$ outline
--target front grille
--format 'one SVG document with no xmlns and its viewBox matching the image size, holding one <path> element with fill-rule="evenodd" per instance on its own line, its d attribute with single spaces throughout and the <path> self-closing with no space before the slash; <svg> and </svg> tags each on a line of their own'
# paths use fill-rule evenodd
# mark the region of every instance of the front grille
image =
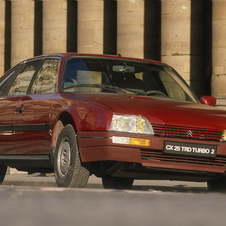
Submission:
<svg viewBox="0 0 226 226">
<path fill-rule="evenodd" d="M 190 127 L 176 126 L 166 125 L 152 124 L 154 130 L 155 136 L 167 137 L 176 138 L 188 139 L 199 140 L 218 141 L 219 141 L 223 138 L 222 137 L 224 131 L 223 130 L 203 129 L 199 129 L 194 127 Z"/>
<path fill-rule="evenodd" d="M 142 149 L 140 153 L 141 155 L 141 159 L 144 160 L 158 161 L 167 162 L 184 163 L 189 164 L 193 164 L 209 166 L 226 167 L 226 157 L 224 156 L 219 156 L 213 159 L 203 158 L 197 158 L 193 157 L 166 155 L 161 152 L 157 151 Z"/>
</svg>

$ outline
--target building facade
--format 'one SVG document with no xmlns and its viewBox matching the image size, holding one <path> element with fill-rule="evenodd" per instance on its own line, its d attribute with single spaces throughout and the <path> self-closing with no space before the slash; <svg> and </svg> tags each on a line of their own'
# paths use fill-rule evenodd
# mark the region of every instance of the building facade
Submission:
<svg viewBox="0 0 226 226">
<path fill-rule="evenodd" d="M 43 54 L 65 52 L 70 52 L 106 54 L 119 54 L 126 56 L 159 60 L 172 65 L 182 76 L 193 89 L 198 96 L 207 95 L 212 95 L 218 98 L 217 104 L 226 108 L 226 13 L 226 0 L 221 0 L 0 0 L 0 74 L 24 59 Z"/>
</svg>

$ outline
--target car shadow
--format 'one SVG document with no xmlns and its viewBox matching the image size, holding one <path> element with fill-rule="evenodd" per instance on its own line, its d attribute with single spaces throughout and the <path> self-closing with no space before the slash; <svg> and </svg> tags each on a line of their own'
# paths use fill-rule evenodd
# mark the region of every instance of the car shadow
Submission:
<svg viewBox="0 0 226 226">
<path fill-rule="evenodd" d="M 160 186 L 156 185 L 150 186 L 138 185 L 134 185 L 131 189 L 131 190 L 140 191 L 151 191 L 168 192 L 173 192 L 190 193 L 204 193 L 208 192 L 208 191 L 207 187 L 199 186 L 201 187 L 194 186 L 196 187 L 191 187 L 184 185 L 166 186 Z"/>
<path fill-rule="evenodd" d="M 177 192 L 184 193 L 207 193 L 208 191 L 207 186 L 191 186 L 180 184 L 176 185 L 172 185 L 174 186 L 166 185 L 133 185 L 130 191 L 137 191 L 162 192 L 174 192 L 179 193 Z M 91 183 L 87 184 L 86 188 L 91 189 L 103 189 L 103 188 L 102 184 L 96 184 Z"/>
</svg>

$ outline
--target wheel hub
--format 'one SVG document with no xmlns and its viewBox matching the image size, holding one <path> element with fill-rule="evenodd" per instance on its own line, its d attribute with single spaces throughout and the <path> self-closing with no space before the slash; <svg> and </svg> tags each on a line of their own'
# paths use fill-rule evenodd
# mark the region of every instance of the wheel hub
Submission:
<svg viewBox="0 0 226 226">
<path fill-rule="evenodd" d="M 58 170 L 59 174 L 61 177 L 65 177 L 66 176 L 69 170 L 71 158 L 71 149 L 69 144 L 67 140 L 65 139 L 64 139 L 61 144 L 59 150 L 58 158 L 57 163 Z"/>
</svg>

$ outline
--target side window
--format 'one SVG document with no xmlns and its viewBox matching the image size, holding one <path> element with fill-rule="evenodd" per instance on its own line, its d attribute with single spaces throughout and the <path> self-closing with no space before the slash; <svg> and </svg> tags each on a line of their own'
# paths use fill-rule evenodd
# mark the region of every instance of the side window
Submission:
<svg viewBox="0 0 226 226">
<path fill-rule="evenodd" d="M 17 70 L 19 68 L 17 67 L 16 69 L 9 73 L 6 77 L 6 78 L 3 79 L 0 84 L 0 96 L 4 96 L 6 93 L 6 92 L 8 89 L 13 76 Z"/>
<path fill-rule="evenodd" d="M 8 94 L 9 96 L 18 95 L 25 95 L 27 91 L 31 80 L 40 62 L 40 59 L 39 61 L 35 61 L 29 62 L 24 65 L 26 65 L 23 69 L 17 76 L 10 89 Z"/>
<path fill-rule="evenodd" d="M 184 91 L 176 81 L 164 71 L 161 71 L 159 75 L 165 88 L 167 92 L 169 97 L 175 99 L 182 100 L 186 100 L 186 96 Z"/>
<path fill-rule="evenodd" d="M 31 89 L 31 94 L 53 93 L 56 92 L 56 87 L 58 70 L 59 60 L 57 59 L 48 59 L 50 60 L 46 60 L 42 66 L 37 74 Z"/>
</svg>

